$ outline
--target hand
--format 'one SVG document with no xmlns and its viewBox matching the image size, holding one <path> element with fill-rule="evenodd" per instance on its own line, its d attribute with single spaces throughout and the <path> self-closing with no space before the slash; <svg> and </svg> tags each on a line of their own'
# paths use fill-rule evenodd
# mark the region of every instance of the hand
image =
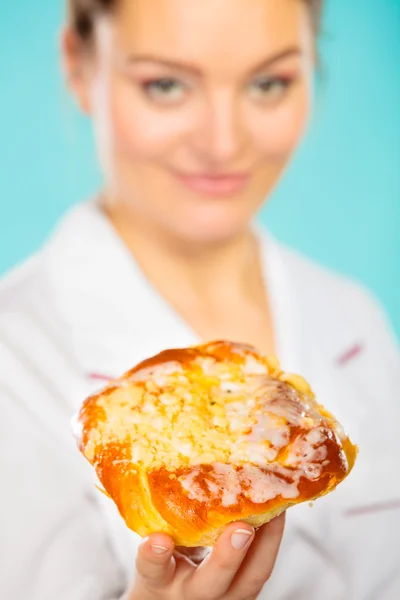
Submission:
<svg viewBox="0 0 400 600">
<path fill-rule="evenodd" d="M 176 551 L 172 539 L 165 534 L 153 534 L 143 542 L 139 550 L 136 565 L 136 579 L 128 600 L 255 600 L 263 586 L 270 578 L 277 556 L 284 528 L 284 514 L 255 532 L 252 527 L 244 523 L 233 523 L 227 527 L 212 550 L 200 564 L 196 564 L 198 556 L 189 549 L 186 557 L 181 549 Z"/>
</svg>

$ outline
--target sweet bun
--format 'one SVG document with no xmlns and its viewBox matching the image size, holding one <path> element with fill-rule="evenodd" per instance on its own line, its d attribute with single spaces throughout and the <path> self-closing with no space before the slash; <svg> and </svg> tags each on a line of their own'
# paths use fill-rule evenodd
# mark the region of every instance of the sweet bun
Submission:
<svg viewBox="0 0 400 600">
<path fill-rule="evenodd" d="M 335 418 L 317 403 L 309 386 L 301 376 L 284 373 L 275 357 L 262 357 L 253 347 L 227 342 L 216 342 L 200 346 L 166 351 L 140 364 L 83 403 L 76 422 L 79 448 L 95 469 L 104 490 L 116 504 L 128 527 L 142 536 L 161 531 L 171 535 L 179 546 L 209 546 L 214 544 L 224 526 L 240 519 L 258 527 L 292 506 L 305 501 L 312 501 L 333 490 L 351 472 L 357 451 Z"/>
</svg>

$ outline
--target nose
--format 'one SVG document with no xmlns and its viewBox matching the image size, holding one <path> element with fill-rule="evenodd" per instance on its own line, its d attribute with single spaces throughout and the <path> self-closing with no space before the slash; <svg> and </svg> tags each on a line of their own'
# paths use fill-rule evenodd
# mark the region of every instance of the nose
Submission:
<svg viewBox="0 0 400 600">
<path fill-rule="evenodd" d="M 224 166 L 237 164 L 243 154 L 246 140 L 246 134 L 239 103 L 227 93 L 207 100 L 203 108 L 202 113 L 192 137 L 192 144 L 194 152 L 203 163 L 215 168 Z"/>
</svg>

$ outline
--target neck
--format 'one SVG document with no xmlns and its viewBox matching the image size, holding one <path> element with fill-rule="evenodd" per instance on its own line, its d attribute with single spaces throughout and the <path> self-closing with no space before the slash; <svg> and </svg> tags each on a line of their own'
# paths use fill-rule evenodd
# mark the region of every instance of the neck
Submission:
<svg viewBox="0 0 400 600">
<path fill-rule="evenodd" d="M 250 227 L 233 237 L 223 241 L 202 243 L 179 239 L 164 230 L 132 213 L 128 214 L 124 207 L 103 205 L 104 209 L 116 230 L 134 256 L 146 277 L 164 297 L 178 307 L 186 304 L 197 306 L 218 303 L 222 300 L 242 296 L 251 296 L 259 285 L 258 248 Z"/>
</svg>

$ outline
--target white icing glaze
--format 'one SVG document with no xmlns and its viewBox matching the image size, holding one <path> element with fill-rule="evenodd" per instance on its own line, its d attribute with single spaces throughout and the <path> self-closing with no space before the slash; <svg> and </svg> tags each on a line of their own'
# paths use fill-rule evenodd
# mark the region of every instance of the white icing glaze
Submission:
<svg viewBox="0 0 400 600">
<path fill-rule="evenodd" d="M 247 355 L 245 362 L 242 368 L 243 372 L 247 375 L 258 374 L 268 374 L 268 370 L 265 364 L 264 364 L 251 355 Z"/>
<path fill-rule="evenodd" d="M 270 462 L 276 459 L 278 453 L 277 449 L 268 445 L 268 443 L 260 444 L 261 443 L 248 442 L 245 447 L 246 458 L 246 462 L 248 461 L 256 465 L 264 466 Z"/>
<path fill-rule="evenodd" d="M 280 496 L 286 499 L 293 499 L 299 496 L 297 477 L 294 479 L 293 483 L 289 483 L 283 479 L 279 477 L 279 473 L 265 472 L 256 467 L 246 465 L 244 468 L 244 481 L 249 487 L 247 495 L 251 501 L 257 504 L 266 502 Z"/>
<path fill-rule="evenodd" d="M 317 428 L 312 430 L 307 434 L 305 439 L 306 439 L 309 444 L 314 445 L 320 444 L 325 441 L 327 436 L 323 429 L 319 428 Z"/>
<path fill-rule="evenodd" d="M 220 486 L 209 479 L 206 479 L 205 482 L 210 492 L 212 493 L 213 497 L 219 496 L 218 495 L 220 491 Z"/>
<path fill-rule="evenodd" d="M 182 488 L 188 492 L 188 497 L 193 500 L 196 500 L 202 502 L 206 502 L 209 500 L 210 496 L 205 490 L 203 490 L 198 481 L 198 478 L 200 471 L 199 467 L 195 467 L 189 474 L 179 478 Z M 210 489 L 210 493 L 213 494 L 211 497 L 215 497 L 220 492 L 216 485 L 214 489 L 214 495 Z"/>
<path fill-rule="evenodd" d="M 221 502 L 224 507 L 228 507 L 236 504 L 241 491 L 241 482 L 236 471 L 232 465 L 216 464 L 214 466 L 214 476 L 219 487 L 222 491 L 222 497 Z"/>
<path fill-rule="evenodd" d="M 321 475 L 322 468 L 328 464 L 327 455 L 327 449 L 324 443 L 328 437 L 323 428 L 318 428 L 298 437 L 293 444 L 284 465 L 273 463 L 265 466 L 275 458 L 272 453 L 277 451 L 250 441 L 245 447 L 247 458 L 252 464 L 246 464 L 241 468 L 237 469 L 232 465 L 216 463 L 212 465 L 212 471 L 203 479 L 210 494 L 205 493 L 199 482 L 201 475 L 200 467 L 196 467 L 187 475 L 180 478 L 182 486 L 188 493 L 189 498 L 204 502 L 212 500 L 219 500 L 224 507 L 236 505 L 241 494 L 257 504 L 264 503 L 279 496 L 285 499 L 295 499 L 300 495 L 299 486 L 302 477 L 311 481 L 318 479 Z"/>
<path fill-rule="evenodd" d="M 214 370 L 214 367 L 216 363 L 215 359 L 211 357 L 203 358 L 205 357 L 197 357 L 194 362 L 200 366 L 205 374 L 208 375 L 212 375 Z"/>
<path fill-rule="evenodd" d="M 279 466 L 267 472 L 255 466 L 245 465 L 242 469 L 237 471 L 232 465 L 225 465 L 216 463 L 208 476 L 204 477 L 204 481 L 209 493 L 202 488 L 199 481 L 200 468 L 193 469 L 189 474 L 179 478 L 183 489 L 187 491 L 189 498 L 201 502 L 220 501 L 222 506 L 226 508 L 236 505 L 241 494 L 248 499 L 257 504 L 261 504 L 280 496 L 285 499 L 295 499 L 299 496 L 298 485 L 302 473 L 297 473 Z M 293 480 L 288 482 L 284 477 Z"/>
<path fill-rule="evenodd" d="M 297 468 L 302 475 L 311 480 L 317 479 L 321 474 L 322 468 L 327 457 L 327 448 L 323 444 L 327 437 L 325 432 L 322 428 L 318 428 L 296 439 L 292 445 L 285 463 Z"/>
<path fill-rule="evenodd" d="M 169 375 L 177 373 L 183 373 L 182 365 L 177 361 L 169 361 L 140 369 L 140 370 L 132 374 L 126 381 L 146 381 L 151 380 L 161 387 L 162 387 L 167 383 Z"/>
<path fill-rule="evenodd" d="M 257 417 L 257 422 L 253 427 L 251 432 L 248 437 L 248 440 L 252 442 L 261 442 L 266 440 L 278 450 L 284 447 L 289 442 L 290 428 L 286 423 L 279 423 L 279 420 L 269 413 L 264 414 L 259 414 Z"/>
</svg>

